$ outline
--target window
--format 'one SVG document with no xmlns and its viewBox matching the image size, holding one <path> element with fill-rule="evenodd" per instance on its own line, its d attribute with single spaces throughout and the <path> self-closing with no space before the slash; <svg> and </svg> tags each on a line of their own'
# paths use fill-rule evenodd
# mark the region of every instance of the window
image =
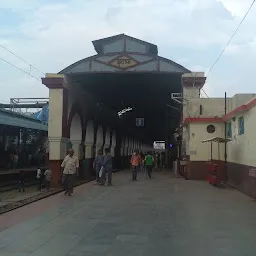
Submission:
<svg viewBox="0 0 256 256">
<path fill-rule="evenodd" d="M 241 116 L 238 120 L 239 135 L 240 135 L 244 134 L 244 118 L 242 117 Z"/>
<path fill-rule="evenodd" d="M 203 107 L 204 106 L 200 105 L 200 115 L 204 114 L 203 113 Z"/>
<path fill-rule="evenodd" d="M 230 138 L 232 137 L 232 126 L 230 121 L 228 124 L 227 122 L 227 137 Z"/>
<path fill-rule="evenodd" d="M 213 125 L 208 125 L 207 128 L 207 132 L 210 133 L 214 133 L 215 131 L 215 126 Z"/>
</svg>

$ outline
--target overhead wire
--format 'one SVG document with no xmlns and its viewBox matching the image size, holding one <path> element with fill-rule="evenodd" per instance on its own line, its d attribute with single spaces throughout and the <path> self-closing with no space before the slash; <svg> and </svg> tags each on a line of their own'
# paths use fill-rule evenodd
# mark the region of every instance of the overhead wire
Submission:
<svg viewBox="0 0 256 256">
<path fill-rule="evenodd" d="M 207 98 L 209 98 L 208 94 L 207 94 L 203 88 L 200 89 L 203 91 Z"/>
<path fill-rule="evenodd" d="M 256 1 L 256 0 L 253 0 L 251 4 L 245 14 L 235 30 L 226 44 L 220 53 L 217 58 L 213 63 L 210 68 L 208 72 L 207 77 L 206 79 L 208 80 L 209 75 L 222 56 L 231 42 L 234 37 L 243 23 L 246 18 L 251 10 Z M 202 90 L 207 97 L 209 98 L 209 97 L 203 88 L 202 89 Z"/>
<path fill-rule="evenodd" d="M 6 63 L 17 69 L 30 76 L 39 81 L 42 81 L 37 77 L 22 69 L 18 67 L 10 62 L 6 60 L 1 57 L 0 56 L 0 60 L 1 60 Z"/>
<path fill-rule="evenodd" d="M 10 50 L 6 47 L 0 44 L 0 48 L 1 46 L 2 48 L 10 53 L 25 63 L 30 66 L 30 70 L 32 68 L 43 74 L 46 74 L 40 70 L 28 62 L 23 58 L 19 56 Z"/>
<path fill-rule="evenodd" d="M 256 0 L 253 0 L 250 6 L 249 7 L 249 8 L 243 17 L 236 29 L 233 33 L 225 46 L 221 52 L 218 57 L 214 62 L 210 68 L 207 76 L 209 76 L 210 73 L 215 66 L 218 62 L 224 53 L 234 37 L 238 31 L 241 26 L 248 15 L 254 4 L 255 4 Z"/>
</svg>

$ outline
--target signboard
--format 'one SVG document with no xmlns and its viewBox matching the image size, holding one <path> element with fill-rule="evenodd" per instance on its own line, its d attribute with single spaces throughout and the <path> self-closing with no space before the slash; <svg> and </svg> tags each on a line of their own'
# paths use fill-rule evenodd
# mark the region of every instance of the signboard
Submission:
<svg viewBox="0 0 256 256">
<path fill-rule="evenodd" d="M 165 141 L 154 141 L 153 146 L 154 149 L 160 149 L 165 150 Z"/>
<path fill-rule="evenodd" d="M 136 126 L 139 127 L 143 127 L 144 125 L 144 118 L 136 118 Z"/>
<path fill-rule="evenodd" d="M 131 58 L 130 58 L 127 56 L 120 56 L 119 58 L 115 59 L 109 63 L 112 64 L 110 65 L 120 68 L 125 69 L 136 65 L 137 63 L 136 61 Z"/>
</svg>

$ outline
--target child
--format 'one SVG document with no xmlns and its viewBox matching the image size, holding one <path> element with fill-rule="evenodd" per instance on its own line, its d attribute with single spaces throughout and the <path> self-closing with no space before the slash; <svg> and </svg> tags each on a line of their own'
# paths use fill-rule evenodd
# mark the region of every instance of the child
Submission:
<svg viewBox="0 0 256 256">
<path fill-rule="evenodd" d="M 42 170 L 38 167 L 37 172 L 37 176 L 36 177 L 38 181 L 39 185 L 39 190 L 41 191 L 42 190 L 43 180 L 44 178 Z"/>
<path fill-rule="evenodd" d="M 51 182 L 52 174 L 51 170 L 47 167 L 45 173 L 44 171 L 45 179 L 45 185 L 47 189 L 48 192 L 50 190 L 50 186 Z"/>
<path fill-rule="evenodd" d="M 21 189 L 24 193 L 25 191 L 25 187 L 24 178 L 25 174 L 24 170 L 20 170 L 18 174 L 18 180 L 19 188 L 19 192 L 21 192 Z"/>
</svg>

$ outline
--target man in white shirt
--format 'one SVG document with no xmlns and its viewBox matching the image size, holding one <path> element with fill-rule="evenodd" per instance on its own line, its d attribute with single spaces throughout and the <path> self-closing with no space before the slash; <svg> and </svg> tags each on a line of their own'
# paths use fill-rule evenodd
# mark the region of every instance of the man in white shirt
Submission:
<svg viewBox="0 0 256 256">
<path fill-rule="evenodd" d="M 41 191 L 42 190 L 43 180 L 44 176 L 43 178 L 43 174 L 40 168 L 38 166 L 37 173 L 36 178 L 37 178 L 39 185 L 39 190 Z"/>
<path fill-rule="evenodd" d="M 71 196 L 71 195 L 73 192 L 73 180 L 75 175 L 74 174 L 78 171 L 79 165 L 79 161 L 77 157 L 75 156 L 74 155 L 74 151 L 73 149 L 69 149 L 68 154 L 63 161 L 61 165 L 61 166 L 63 170 L 63 174 L 62 181 L 64 186 L 65 192 L 64 194 L 67 195 Z"/>
<path fill-rule="evenodd" d="M 45 185 L 48 192 L 50 189 L 51 181 L 52 177 L 52 173 L 50 169 L 47 167 L 44 173 L 45 179 Z"/>
</svg>

